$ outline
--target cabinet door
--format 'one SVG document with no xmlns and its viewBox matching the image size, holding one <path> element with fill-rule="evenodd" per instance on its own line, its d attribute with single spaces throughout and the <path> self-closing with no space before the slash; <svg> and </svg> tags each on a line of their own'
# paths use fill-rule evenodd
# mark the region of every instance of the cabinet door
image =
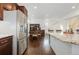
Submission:
<svg viewBox="0 0 79 59">
<path fill-rule="evenodd" d="M 4 5 L 0 4 L 0 20 L 3 20 L 3 6 Z"/>
<path fill-rule="evenodd" d="M 52 48 L 57 55 L 70 55 L 72 52 L 72 45 L 68 43 L 64 42 L 53 36 L 51 36 L 51 39 L 50 44 Z"/>
<path fill-rule="evenodd" d="M 17 4 L 15 3 L 4 3 L 3 5 L 5 10 L 9 11 L 16 10 Z"/>
<path fill-rule="evenodd" d="M 12 55 L 12 37 L 8 37 L 0 39 L 0 55 Z"/>
</svg>

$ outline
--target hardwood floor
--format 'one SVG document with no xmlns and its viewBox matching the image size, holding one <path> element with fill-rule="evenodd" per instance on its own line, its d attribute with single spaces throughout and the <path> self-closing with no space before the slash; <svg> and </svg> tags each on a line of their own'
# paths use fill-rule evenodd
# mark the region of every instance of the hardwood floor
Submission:
<svg viewBox="0 0 79 59">
<path fill-rule="evenodd" d="M 24 55 L 55 55 L 54 51 L 52 49 L 49 44 L 49 40 L 47 35 L 45 38 L 38 39 L 34 39 L 34 40 L 31 38 L 29 38 L 29 41 L 27 50 Z"/>
</svg>

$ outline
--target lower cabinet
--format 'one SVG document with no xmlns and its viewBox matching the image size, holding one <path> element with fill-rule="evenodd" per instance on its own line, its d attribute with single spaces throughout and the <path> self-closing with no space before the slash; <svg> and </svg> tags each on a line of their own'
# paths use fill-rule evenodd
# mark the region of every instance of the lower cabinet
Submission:
<svg viewBox="0 0 79 59">
<path fill-rule="evenodd" d="M 72 55 L 79 55 L 79 45 L 72 44 Z"/>
<path fill-rule="evenodd" d="M 0 55 L 12 55 L 12 36 L 8 36 L 10 37 L 1 38 L 0 41 Z"/>
<path fill-rule="evenodd" d="M 71 55 L 72 53 L 72 45 L 68 43 L 58 40 L 58 38 L 51 36 L 50 39 L 50 44 L 56 55 Z"/>
<path fill-rule="evenodd" d="M 67 43 L 60 40 L 57 40 L 59 39 L 53 36 L 50 36 L 50 45 L 54 51 L 56 55 L 79 55 L 79 45 L 74 44 L 70 43 Z"/>
</svg>

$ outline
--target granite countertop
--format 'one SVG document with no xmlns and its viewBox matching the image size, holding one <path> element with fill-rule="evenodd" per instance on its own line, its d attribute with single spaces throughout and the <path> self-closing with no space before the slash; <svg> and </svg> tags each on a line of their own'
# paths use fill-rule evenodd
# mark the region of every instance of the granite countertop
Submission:
<svg viewBox="0 0 79 59">
<path fill-rule="evenodd" d="M 50 35 L 55 37 L 60 40 L 64 42 L 75 44 L 79 45 L 79 34 L 66 34 L 56 33 L 52 33 L 48 32 L 47 34 L 51 34 Z"/>
<path fill-rule="evenodd" d="M 11 34 L 0 34 L 0 38 L 8 37 L 9 36 L 14 36 Z"/>
</svg>

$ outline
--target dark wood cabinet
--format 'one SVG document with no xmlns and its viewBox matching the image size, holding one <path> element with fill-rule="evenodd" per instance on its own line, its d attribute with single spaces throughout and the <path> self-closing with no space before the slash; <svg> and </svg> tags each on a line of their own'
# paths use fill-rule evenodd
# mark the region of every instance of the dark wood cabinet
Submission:
<svg viewBox="0 0 79 59">
<path fill-rule="evenodd" d="M 17 10 L 18 6 L 16 3 L 0 3 L 0 20 L 3 20 L 3 14 L 4 10 L 10 11 L 15 10 Z"/>
<path fill-rule="evenodd" d="M 11 11 L 11 10 L 15 10 L 16 9 L 16 5 L 18 4 L 12 3 L 0 3 L 0 20 L 3 20 L 3 14 L 4 10 Z"/>
<path fill-rule="evenodd" d="M 40 25 L 41 24 L 30 24 L 30 31 L 34 31 L 41 30 Z"/>
<path fill-rule="evenodd" d="M 9 37 L 1 38 L 0 41 L 0 55 L 12 55 L 12 36 L 7 36 Z"/>
<path fill-rule="evenodd" d="M 27 11 L 27 9 L 23 6 L 19 6 L 18 4 L 14 3 L 0 3 L 0 20 L 3 20 L 3 14 L 4 10 L 10 11 L 15 10 L 19 10 L 25 14 L 27 16 L 28 16 Z"/>
<path fill-rule="evenodd" d="M 0 20 L 3 20 L 3 6 L 4 5 L 0 4 Z"/>
<path fill-rule="evenodd" d="M 8 11 L 15 10 L 16 10 L 18 5 L 15 3 L 4 3 L 3 6 L 4 9 Z"/>
</svg>

